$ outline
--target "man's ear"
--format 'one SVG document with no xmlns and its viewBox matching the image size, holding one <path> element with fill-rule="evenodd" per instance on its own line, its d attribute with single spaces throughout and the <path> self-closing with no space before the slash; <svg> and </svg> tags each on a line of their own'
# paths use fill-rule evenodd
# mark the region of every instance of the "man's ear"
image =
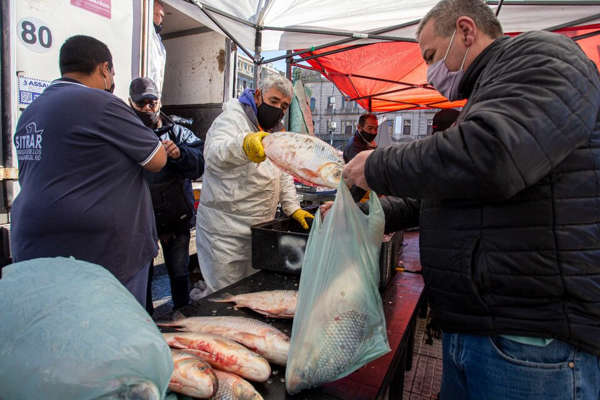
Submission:
<svg viewBox="0 0 600 400">
<path fill-rule="evenodd" d="M 472 46 L 475 40 L 476 33 L 477 27 L 474 21 L 470 17 L 464 16 L 460 16 L 457 21 L 457 35 L 466 47 Z"/>
<path fill-rule="evenodd" d="M 257 107 L 261 104 L 262 104 L 262 96 L 261 89 L 255 89 L 254 93 L 254 97 L 255 103 Z"/>
</svg>

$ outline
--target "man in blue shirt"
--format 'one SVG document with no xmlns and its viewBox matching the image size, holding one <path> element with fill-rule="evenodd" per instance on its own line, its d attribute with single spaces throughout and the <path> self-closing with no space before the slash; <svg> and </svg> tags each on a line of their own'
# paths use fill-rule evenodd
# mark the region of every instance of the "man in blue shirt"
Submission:
<svg viewBox="0 0 600 400">
<path fill-rule="evenodd" d="M 71 256 L 101 265 L 111 271 L 145 306 L 148 269 L 157 251 L 157 237 L 149 190 L 143 178 L 143 170 L 158 171 L 166 164 L 166 153 L 157 136 L 142 124 L 134 112 L 121 100 L 112 94 L 114 87 L 112 56 L 105 44 L 89 36 L 73 36 L 61 46 L 59 63 L 62 77 L 54 81 L 24 112 L 19 120 L 14 140 L 18 157 L 20 191 L 11 210 L 11 248 L 14 262 L 41 257 Z"/>
</svg>

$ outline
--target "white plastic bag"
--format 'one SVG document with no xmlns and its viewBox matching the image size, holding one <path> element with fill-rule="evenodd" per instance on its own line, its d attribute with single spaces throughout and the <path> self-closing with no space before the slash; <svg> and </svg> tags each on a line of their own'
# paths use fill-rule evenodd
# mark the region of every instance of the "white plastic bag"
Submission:
<svg viewBox="0 0 600 400">
<path fill-rule="evenodd" d="M 286 372 L 286 388 L 290 394 L 342 378 L 369 362 L 389 352 L 382 302 L 378 291 L 379 277 L 379 254 L 384 231 L 384 214 L 377 196 L 371 192 L 369 203 L 370 215 L 365 215 L 354 202 L 348 189 L 341 181 L 336 199 L 325 220 L 317 213 L 311 229 L 304 258 Z"/>
</svg>

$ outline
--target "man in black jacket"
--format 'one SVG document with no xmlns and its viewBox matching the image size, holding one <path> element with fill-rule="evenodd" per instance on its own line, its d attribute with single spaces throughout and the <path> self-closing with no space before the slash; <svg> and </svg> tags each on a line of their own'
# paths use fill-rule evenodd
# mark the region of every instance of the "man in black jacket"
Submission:
<svg viewBox="0 0 600 400">
<path fill-rule="evenodd" d="M 203 150 L 203 142 L 191 131 L 160 115 L 160 94 L 154 82 L 148 78 L 135 78 L 130 85 L 130 105 L 145 125 L 153 129 L 162 142 L 167 152 L 167 165 L 159 172 L 145 174 L 151 193 L 157 229 L 170 282 L 174 310 L 189 303 L 189 255 L 190 227 L 194 212 L 190 180 L 197 179 L 202 175 L 204 167 Z M 151 272 L 148 287 L 147 310 L 151 315 L 153 311 L 151 291 Z"/>
<path fill-rule="evenodd" d="M 378 120 L 374 113 L 364 113 L 359 118 L 357 129 L 354 136 L 349 141 L 344 149 L 343 156 L 344 162 L 348 162 L 360 152 L 367 150 L 373 149 L 377 146 L 374 141 L 378 132 Z"/>
<path fill-rule="evenodd" d="M 600 392 L 600 186 L 600 80 L 597 68 L 573 41 L 565 36 L 544 32 L 528 32 L 512 38 L 502 36 L 502 28 L 489 7 L 479 0 L 442 0 L 422 19 L 417 35 L 423 58 L 428 64 L 428 81 L 450 100 L 469 99 L 455 126 L 424 139 L 398 146 L 360 153 L 344 168 L 345 181 L 379 193 L 420 200 L 420 211 L 409 201 L 395 205 L 396 225 L 420 224 L 421 261 L 434 317 L 444 332 L 444 366 L 441 399 L 597 399 Z"/>
</svg>

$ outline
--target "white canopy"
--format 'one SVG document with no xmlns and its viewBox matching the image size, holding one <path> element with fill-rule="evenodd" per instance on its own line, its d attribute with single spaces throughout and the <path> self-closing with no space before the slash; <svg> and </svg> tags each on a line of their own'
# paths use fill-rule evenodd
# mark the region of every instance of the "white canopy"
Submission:
<svg viewBox="0 0 600 400">
<path fill-rule="evenodd" d="M 366 33 L 405 38 L 413 42 L 418 21 L 436 4 L 438 0 L 165 0 L 166 3 L 212 29 L 230 37 L 248 52 L 253 54 L 258 47 L 262 51 L 304 49 L 331 43 L 356 36 L 362 39 L 351 42 L 353 44 L 382 39 L 365 37 Z M 504 0 L 500 9 L 499 18 L 505 32 L 519 32 L 531 30 L 557 29 L 562 26 L 574 26 L 600 23 L 600 1 L 592 0 Z M 487 1 L 491 8 L 496 9 L 500 1 Z"/>
</svg>

